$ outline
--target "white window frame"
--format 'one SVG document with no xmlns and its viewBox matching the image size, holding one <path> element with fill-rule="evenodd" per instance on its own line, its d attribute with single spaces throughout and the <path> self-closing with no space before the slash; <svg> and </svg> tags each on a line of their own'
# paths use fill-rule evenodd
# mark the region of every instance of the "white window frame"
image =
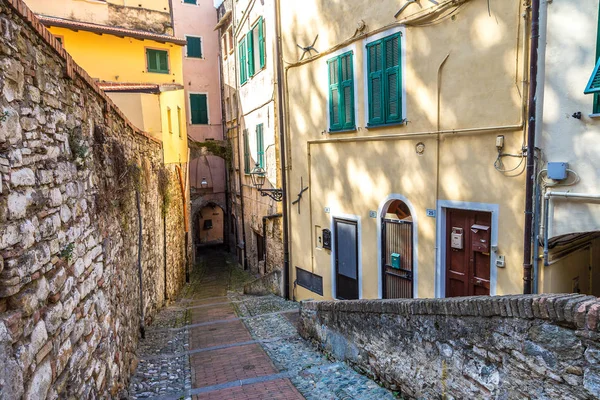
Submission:
<svg viewBox="0 0 600 400">
<path fill-rule="evenodd" d="M 187 35 L 187 34 L 183 36 L 186 38 L 186 43 L 188 37 L 195 38 L 199 38 L 200 40 L 200 45 L 201 49 L 200 49 L 202 57 L 189 57 L 187 54 L 187 44 L 184 46 L 185 50 L 184 57 L 185 59 L 196 60 L 203 60 L 205 59 L 203 45 L 204 44 L 203 37 L 198 35 Z"/>
<path fill-rule="evenodd" d="M 367 129 L 384 127 L 387 125 L 380 125 L 368 127 L 369 117 L 369 98 L 368 94 L 369 76 L 369 70 L 367 49 L 367 45 L 372 42 L 385 38 L 399 32 L 401 33 L 401 55 L 400 53 L 401 61 L 400 65 L 402 81 L 401 82 L 401 95 L 402 99 L 401 103 L 402 111 L 402 120 L 405 121 L 408 117 L 407 113 L 406 90 L 406 44 L 406 30 L 405 26 L 399 26 L 387 30 L 366 38 L 362 41 L 363 49 L 363 70 L 364 98 L 364 124 Z M 404 123 L 402 122 L 392 124 L 395 125 L 400 125 Z"/>
</svg>

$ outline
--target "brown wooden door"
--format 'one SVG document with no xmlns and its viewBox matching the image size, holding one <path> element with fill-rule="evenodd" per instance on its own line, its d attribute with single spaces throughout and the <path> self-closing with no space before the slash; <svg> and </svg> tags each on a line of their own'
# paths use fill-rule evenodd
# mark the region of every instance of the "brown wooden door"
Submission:
<svg viewBox="0 0 600 400">
<path fill-rule="evenodd" d="M 490 259 L 491 213 L 477 211 L 454 209 L 448 209 L 446 215 L 446 297 L 485 295 L 490 295 Z"/>
</svg>

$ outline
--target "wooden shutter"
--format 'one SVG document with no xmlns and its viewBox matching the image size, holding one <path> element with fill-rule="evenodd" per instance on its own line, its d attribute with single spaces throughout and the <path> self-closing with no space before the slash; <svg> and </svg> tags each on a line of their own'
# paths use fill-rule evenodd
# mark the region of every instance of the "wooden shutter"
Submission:
<svg viewBox="0 0 600 400">
<path fill-rule="evenodd" d="M 354 116 L 354 95 L 353 91 L 354 87 L 353 76 L 353 61 L 352 52 L 340 55 L 340 75 L 341 77 L 340 82 L 340 118 L 342 129 L 355 129 Z"/>
<path fill-rule="evenodd" d="M 264 157 L 264 143 L 263 128 L 263 124 L 259 124 L 256 128 L 257 144 L 257 162 L 261 168 L 265 168 Z"/>
<path fill-rule="evenodd" d="M 150 71 L 157 71 L 158 69 L 157 59 L 156 56 L 155 51 L 151 50 L 152 49 L 148 49 L 146 50 L 147 60 L 147 70 Z"/>
<path fill-rule="evenodd" d="M 187 37 L 187 43 L 186 47 L 187 51 L 187 57 L 194 58 L 202 58 L 201 42 L 201 38 L 195 37 Z"/>
<path fill-rule="evenodd" d="M 329 75 L 329 104 L 330 126 L 330 130 L 340 130 L 342 126 L 340 119 L 340 104 L 339 63 L 339 56 L 328 61 Z"/>
<path fill-rule="evenodd" d="M 168 56 L 168 52 L 166 51 L 157 51 L 159 67 L 159 70 L 162 72 L 168 73 L 169 71 Z"/>
<path fill-rule="evenodd" d="M 248 76 L 254 76 L 255 71 L 254 64 L 254 51 L 253 32 L 251 29 L 246 36 L 247 56 L 247 60 Z"/>
<path fill-rule="evenodd" d="M 260 67 L 261 69 L 265 67 L 265 42 L 264 21 L 262 17 L 259 20 L 258 24 L 258 28 L 259 50 L 259 55 Z"/>
<path fill-rule="evenodd" d="M 402 121 L 401 104 L 401 84 L 400 61 L 400 35 L 397 34 L 384 39 L 385 65 L 385 77 L 384 84 L 385 88 L 384 97 L 385 101 L 384 114 L 385 123 L 392 123 Z"/>
<path fill-rule="evenodd" d="M 368 81 L 369 118 L 368 124 L 371 125 L 383 124 L 385 122 L 383 104 L 384 99 L 383 76 L 383 41 L 380 40 L 367 45 L 368 57 L 368 70 L 369 74 Z"/>
<path fill-rule="evenodd" d="M 247 75 L 246 52 L 246 41 L 244 37 L 241 42 L 239 46 L 239 58 L 240 80 L 240 84 L 244 84 L 247 80 Z"/>
<path fill-rule="evenodd" d="M 191 124 L 208 124 L 208 117 L 207 94 L 190 94 Z"/>
<path fill-rule="evenodd" d="M 594 69 L 592 74 L 584 91 L 584 94 L 600 93 L 600 58 L 599 58 Z"/>
<path fill-rule="evenodd" d="M 250 152 L 248 140 L 248 133 L 247 129 L 244 129 L 243 134 L 244 157 L 244 172 L 247 174 L 251 173 L 250 172 Z"/>
</svg>

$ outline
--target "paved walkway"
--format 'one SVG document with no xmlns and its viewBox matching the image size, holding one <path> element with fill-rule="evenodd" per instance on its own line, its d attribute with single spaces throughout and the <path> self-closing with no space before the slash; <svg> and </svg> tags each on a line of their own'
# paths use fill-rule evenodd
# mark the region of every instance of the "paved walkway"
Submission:
<svg viewBox="0 0 600 400">
<path fill-rule="evenodd" d="M 130 385 L 130 397 L 134 399 L 196 399 L 200 400 L 311 399 L 319 400 L 332 399 L 394 399 L 393 394 L 350 368 L 344 363 L 330 361 L 312 345 L 299 337 L 295 326 L 298 316 L 298 304 L 273 296 L 246 296 L 239 293 L 242 286 L 250 277 L 235 267 L 226 254 L 215 252 L 205 256 L 193 273 L 192 282 L 184 288 L 181 298 L 174 304 L 162 311 L 147 332 L 147 338 L 141 342 L 139 352 L 140 362 Z"/>
</svg>

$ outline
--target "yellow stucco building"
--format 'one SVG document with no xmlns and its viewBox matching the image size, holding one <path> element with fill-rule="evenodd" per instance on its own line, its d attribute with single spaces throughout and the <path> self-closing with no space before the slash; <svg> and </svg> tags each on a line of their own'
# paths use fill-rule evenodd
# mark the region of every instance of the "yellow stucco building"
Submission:
<svg viewBox="0 0 600 400">
<path fill-rule="evenodd" d="M 524 142 L 527 89 L 529 11 L 518 1 L 490 2 L 483 0 L 401 2 L 389 0 L 340 2 L 309 0 L 300 2 L 281 1 L 282 46 L 285 69 L 286 115 L 289 145 L 288 164 L 289 198 L 295 199 L 302 183 L 309 188 L 297 206 L 290 208 L 290 255 L 291 277 L 295 299 L 425 297 L 523 293 Z"/>
<path fill-rule="evenodd" d="M 76 62 L 84 68 L 90 75 L 98 80 L 100 85 L 134 125 L 163 142 L 164 163 L 187 163 L 188 153 L 186 118 L 203 110 L 187 110 L 184 95 L 182 63 L 185 39 L 174 37 L 169 0 L 141 0 L 131 4 L 124 0 L 90 1 L 63 0 L 59 1 L 28 0 L 27 4 L 39 17 L 41 21 L 60 41 Z"/>
</svg>

